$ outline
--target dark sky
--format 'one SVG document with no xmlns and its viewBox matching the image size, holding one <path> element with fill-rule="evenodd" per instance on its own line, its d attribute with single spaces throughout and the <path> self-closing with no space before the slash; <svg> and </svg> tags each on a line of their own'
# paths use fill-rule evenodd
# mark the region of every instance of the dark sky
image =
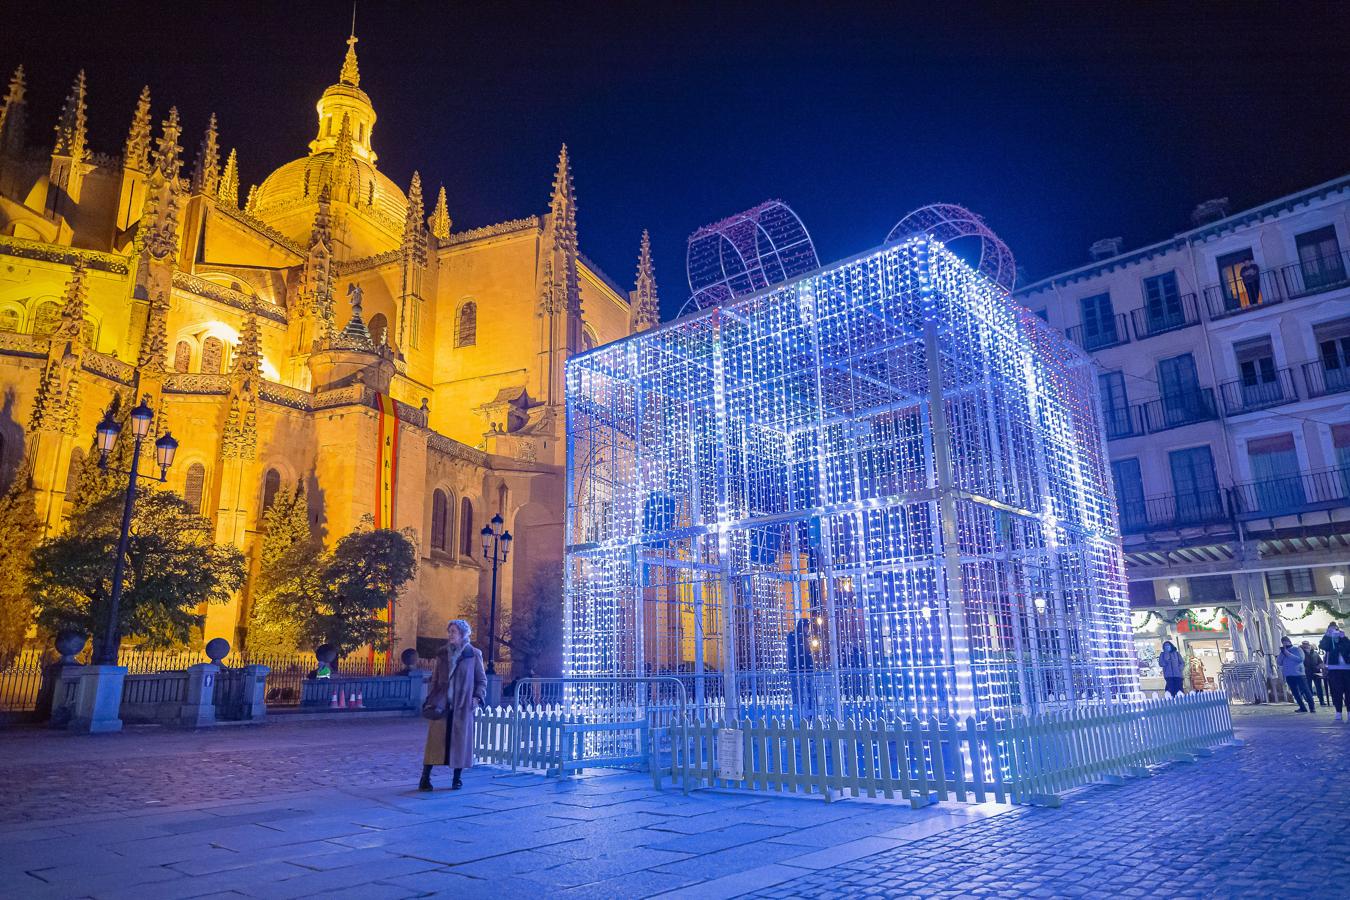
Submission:
<svg viewBox="0 0 1350 900">
<path fill-rule="evenodd" d="M 670 316 L 686 298 L 685 239 L 697 227 L 772 197 L 786 200 L 805 221 L 825 262 L 876 246 L 904 212 L 933 201 L 959 202 L 984 215 L 1033 278 L 1084 262 L 1092 240 L 1121 234 L 1128 248 L 1161 239 L 1188 226 L 1190 209 L 1201 199 L 1228 195 L 1236 209 L 1350 172 L 1350 3 L 1136 3 L 853 5 L 842 3 L 421 3 L 362 0 L 357 21 L 362 82 L 380 117 L 373 137 L 382 170 L 403 186 L 417 167 L 432 194 L 443 181 L 457 230 L 544 211 L 559 143 L 572 147 L 582 248 L 623 285 L 631 285 L 640 229 L 651 229 L 665 314 Z M 140 86 L 151 84 L 157 121 L 175 103 L 186 122 L 185 147 L 193 154 L 209 112 L 218 113 L 224 146 L 238 146 L 245 186 L 305 150 L 315 131 L 314 101 L 338 74 L 351 12 L 347 2 L 51 3 L 0 1 L 0 67 L 25 63 L 30 82 L 30 136 L 45 138 L 77 68 L 87 68 L 94 149 L 119 153 Z"/>
</svg>

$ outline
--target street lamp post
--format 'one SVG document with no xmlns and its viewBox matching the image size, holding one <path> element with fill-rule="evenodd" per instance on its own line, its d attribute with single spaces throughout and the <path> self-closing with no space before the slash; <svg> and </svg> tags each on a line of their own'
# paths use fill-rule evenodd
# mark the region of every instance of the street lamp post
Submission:
<svg viewBox="0 0 1350 900">
<path fill-rule="evenodd" d="M 497 513 L 481 530 L 484 558 L 491 561 L 491 581 L 488 660 L 486 666 L 486 674 L 493 677 L 496 673 L 495 664 L 498 575 L 498 567 L 506 561 L 513 538 L 509 531 L 503 531 L 504 519 Z"/>
<path fill-rule="evenodd" d="M 95 664 L 116 665 L 120 640 L 118 626 L 126 557 L 137 489 L 139 459 L 143 442 L 154 419 L 154 411 L 143 401 L 129 413 L 134 439 L 130 468 L 125 473 L 128 477 L 120 532 L 114 566 L 108 621 L 103 640 L 95 655 Z M 99 465 L 102 470 L 109 470 L 108 455 L 114 448 L 122 427 L 109 413 L 96 428 L 100 456 Z M 179 443 L 167 432 L 155 441 L 156 461 L 160 468 L 160 476 L 156 480 L 162 482 L 167 479 L 167 469 L 171 464 Z"/>
</svg>

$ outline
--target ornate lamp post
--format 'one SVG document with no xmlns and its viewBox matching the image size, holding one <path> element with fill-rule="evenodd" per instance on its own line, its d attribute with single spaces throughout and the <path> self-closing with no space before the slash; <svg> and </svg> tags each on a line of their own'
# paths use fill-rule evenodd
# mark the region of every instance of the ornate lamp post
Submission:
<svg viewBox="0 0 1350 900">
<path fill-rule="evenodd" d="M 504 520 L 498 513 L 481 530 L 484 558 L 490 560 L 492 568 L 490 604 L 488 660 L 486 666 L 486 672 L 490 677 L 495 675 L 495 661 L 497 605 L 498 566 L 506 561 L 513 538 L 509 531 L 503 531 Z"/>
<path fill-rule="evenodd" d="M 139 459 L 143 442 L 154 419 L 154 411 L 143 401 L 129 413 L 134 440 L 130 468 L 125 473 L 128 477 L 121 527 L 115 561 L 108 622 L 103 641 L 95 653 L 95 664 L 116 665 L 120 640 L 118 625 L 126 555 L 128 551 L 129 535 L 137 489 Z M 108 414 L 96 429 L 100 456 L 99 467 L 108 471 L 108 455 L 114 448 L 122 426 Z M 167 479 L 167 471 L 173 460 L 178 443 L 168 432 L 155 441 L 156 461 L 160 468 L 160 476 L 156 480 L 162 482 Z"/>
</svg>

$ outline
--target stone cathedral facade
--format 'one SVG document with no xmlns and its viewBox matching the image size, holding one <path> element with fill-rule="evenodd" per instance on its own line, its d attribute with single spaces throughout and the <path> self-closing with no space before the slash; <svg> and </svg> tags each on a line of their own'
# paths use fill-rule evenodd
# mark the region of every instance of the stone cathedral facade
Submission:
<svg viewBox="0 0 1350 900">
<path fill-rule="evenodd" d="M 579 252 L 572 175 L 566 146 L 559 155 L 547 213 L 466 231 L 454 231 L 444 188 L 427 211 L 423 180 L 415 173 L 405 191 L 379 170 L 373 137 L 377 113 L 361 82 L 353 36 L 337 82 L 323 91 L 309 151 L 241 194 L 236 151 L 226 151 L 213 115 L 189 167 L 177 109 L 155 110 L 148 87 L 139 98 L 121 154 L 95 152 L 86 129 L 86 77 L 78 75 L 52 135 L 27 108 L 23 68 L 11 80 L 0 115 L 0 486 L 18 475 L 31 478 L 46 533 L 57 532 L 68 514 L 67 488 L 92 444 L 95 426 L 112 404 L 146 398 L 157 413 L 156 432 L 171 431 L 181 444 L 168 483 L 214 523 L 218 541 L 234 543 L 255 559 L 264 510 L 279 487 L 304 483 L 313 528 L 329 545 L 369 515 L 381 526 L 414 527 L 421 543 L 419 574 L 395 613 L 396 650 L 444 633 L 445 621 L 488 592 L 478 530 L 496 513 L 517 538 L 501 581 L 500 603 L 509 610 L 514 586 L 563 557 L 564 363 L 571 355 L 651 326 L 658 319 L 655 283 L 645 234 L 634 291 L 621 290 Z M 247 641 L 248 589 L 227 606 L 209 608 L 205 636 Z"/>
</svg>

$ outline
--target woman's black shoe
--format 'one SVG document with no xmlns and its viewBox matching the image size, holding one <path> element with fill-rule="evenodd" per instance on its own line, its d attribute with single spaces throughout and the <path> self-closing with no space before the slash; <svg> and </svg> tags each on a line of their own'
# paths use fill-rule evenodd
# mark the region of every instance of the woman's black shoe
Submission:
<svg viewBox="0 0 1350 900">
<path fill-rule="evenodd" d="M 419 783 L 418 790 L 424 792 L 429 792 L 433 791 L 433 786 L 430 779 L 424 778 Z"/>
<path fill-rule="evenodd" d="M 462 789 L 463 785 L 462 780 L 457 779 L 452 782 L 451 789 L 456 790 Z"/>
</svg>

